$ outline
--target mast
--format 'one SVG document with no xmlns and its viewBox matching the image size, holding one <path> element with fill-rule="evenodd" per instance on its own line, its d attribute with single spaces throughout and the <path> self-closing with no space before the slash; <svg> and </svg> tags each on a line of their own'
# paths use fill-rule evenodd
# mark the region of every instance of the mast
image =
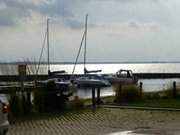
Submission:
<svg viewBox="0 0 180 135">
<path fill-rule="evenodd" d="M 49 17 L 47 20 L 47 55 L 48 69 L 48 75 L 50 73 L 50 69 L 49 56 Z"/>
<path fill-rule="evenodd" d="M 87 24 L 88 18 L 88 14 L 86 14 L 85 27 L 85 40 L 84 53 L 84 74 L 86 74 L 86 66 L 85 68 L 86 62 L 86 48 L 87 34 Z"/>
</svg>

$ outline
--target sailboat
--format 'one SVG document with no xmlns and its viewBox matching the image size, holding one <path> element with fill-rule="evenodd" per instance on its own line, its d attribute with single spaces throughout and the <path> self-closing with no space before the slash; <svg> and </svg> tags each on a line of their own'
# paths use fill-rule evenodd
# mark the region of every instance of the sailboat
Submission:
<svg viewBox="0 0 180 135">
<path fill-rule="evenodd" d="M 90 75 L 90 73 L 94 73 L 101 72 L 101 70 L 87 70 L 86 65 L 86 55 L 87 43 L 86 45 L 87 41 L 87 26 L 88 14 L 86 15 L 85 24 L 85 30 L 83 34 L 83 38 L 82 38 L 80 46 L 76 60 L 73 70 L 72 74 L 74 73 L 78 58 L 83 44 L 83 40 L 84 42 L 84 75 L 81 77 L 75 79 L 75 82 L 80 86 L 96 87 L 101 87 L 108 86 L 110 85 L 109 81 L 106 80 L 102 77 L 104 76 L 96 75 Z"/>
<path fill-rule="evenodd" d="M 53 82 L 54 83 L 56 88 L 62 92 L 60 92 L 61 94 L 66 93 L 65 95 L 69 95 L 72 93 L 69 93 L 68 88 L 70 84 L 70 81 L 68 80 L 64 80 L 60 78 L 55 77 L 59 74 L 66 73 L 63 69 L 63 71 L 53 71 L 53 73 L 50 69 L 50 58 L 48 57 L 50 57 L 49 53 L 50 55 L 49 51 L 50 53 L 49 49 L 50 51 L 49 46 L 49 19 L 47 19 L 47 29 L 46 33 L 45 38 L 47 42 L 47 59 L 48 75 L 48 79 L 43 81 L 37 81 L 37 84 L 42 85 L 42 86 L 48 84 L 49 82 Z M 39 63 L 40 65 L 40 61 L 39 59 Z M 41 56 L 40 57 L 41 59 Z"/>
</svg>

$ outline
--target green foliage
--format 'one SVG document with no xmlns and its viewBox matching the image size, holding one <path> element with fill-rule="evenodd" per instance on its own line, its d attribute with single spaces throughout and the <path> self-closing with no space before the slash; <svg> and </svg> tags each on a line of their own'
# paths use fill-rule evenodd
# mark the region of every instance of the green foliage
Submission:
<svg viewBox="0 0 180 135">
<path fill-rule="evenodd" d="M 32 105 L 28 98 L 27 97 L 26 92 L 20 92 L 16 93 L 18 92 L 15 92 L 11 93 L 10 97 L 11 97 L 9 102 L 10 104 L 11 111 L 10 113 L 10 117 L 19 116 L 26 115 L 31 113 L 31 109 Z"/>
<path fill-rule="evenodd" d="M 164 108 L 162 107 L 169 108 L 180 108 L 180 99 L 164 99 L 160 98 L 162 99 L 146 99 L 141 102 L 137 102 L 129 103 L 128 105 L 132 106 L 136 106 L 151 107 L 160 107 Z"/>
<path fill-rule="evenodd" d="M 11 114 L 9 115 L 18 115 L 19 113 L 20 108 L 19 105 L 19 101 L 20 103 L 18 96 L 17 97 L 16 93 L 11 93 L 10 97 L 11 96 L 9 103 L 10 103 L 11 113 L 10 111 Z"/>
<path fill-rule="evenodd" d="M 65 108 L 65 103 L 68 99 L 69 98 L 61 93 L 63 92 L 59 89 L 57 89 L 55 84 L 54 81 L 50 81 L 50 82 L 43 86 L 39 87 L 35 90 L 34 95 L 34 102 L 33 100 L 35 108 L 35 109 L 40 112 L 47 112 L 61 110 Z"/>
<path fill-rule="evenodd" d="M 34 95 L 34 100 L 33 101 L 34 105 L 34 109 L 40 112 L 44 112 L 45 108 L 44 110 L 45 106 L 44 99 L 45 95 L 43 89 L 41 88 L 37 88 L 36 90 L 35 88 Z"/>
</svg>

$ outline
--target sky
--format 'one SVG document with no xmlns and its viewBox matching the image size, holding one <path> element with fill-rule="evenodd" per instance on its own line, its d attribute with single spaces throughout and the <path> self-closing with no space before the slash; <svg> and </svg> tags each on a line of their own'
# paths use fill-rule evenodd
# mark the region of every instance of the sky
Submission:
<svg viewBox="0 0 180 135">
<path fill-rule="evenodd" d="M 50 48 L 50 62 L 74 62 L 78 51 L 84 30 L 85 15 L 88 14 L 87 52 L 87 62 L 117 62 L 166 61 L 180 61 L 180 37 L 180 15 L 180 0 L 37 0 L 0 0 L 0 62 L 7 62 L 29 60 L 34 61 L 38 61 L 43 43 L 44 36 L 46 31 L 46 21 L 48 17 L 50 20 L 49 32 Z M 46 61 L 47 48 L 45 49 L 43 55 L 43 61 Z M 79 61 L 83 61 L 83 50 L 82 50 Z"/>
</svg>

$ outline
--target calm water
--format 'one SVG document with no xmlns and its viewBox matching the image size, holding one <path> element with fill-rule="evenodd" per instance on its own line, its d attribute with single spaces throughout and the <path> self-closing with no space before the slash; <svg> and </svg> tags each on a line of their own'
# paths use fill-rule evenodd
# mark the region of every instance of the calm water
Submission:
<svg viewBox="0 0 180 135">
<path fill-rule="evenodd" d="M 133 71 L 135 73 L 180 73 L 180 63 L 126 63 L 124 64 L 87 64 L 86 67 L 89 70 L 95 70 L 100 69 L 103 71 L 100 73 L 114 73 L 120 69 L 129 69 Z M 0 64 L 0 75 L 5 74 L 17 74 L 17 65 L 13 64 Z M 72 64 L 53 64 L 50 66 L 51 70 L 51 71 L 64 70 L 68 73 L 72 73 L 72 72 L 74 65 Z M 77 64 L 75 72 L 75 74 L 83 74 L 83 64 Z M 47 65 L 41 65 L 40 68 L 39 73 L 42 74 L 47 74 Z M 29 66 L 28 67 L 27 72 L 34 73 L 35 73 L 36 69 L 37 66 L 31 65 Z"/>
<path fill-rule="evenodd" d="M 94 70 L 101 69 L 102 71 L 102 73 L 114 73 L 120 69 L 129 69 L 133 71 L 135 73 L 180 73 L 180 63 L 136 63 L 131 63 L 127 64 L 128 63 L 124 64 L 87 64 L 86 67 L 89 70 Z M 55 65 L 51 66 L 51 69 L 52 71 L 57 70 L 64 70 L 68 73 L 72 73 L 73 67 L 75 65 L 70 64 L 67 64 L 63 65 Z M 78 74 L 83 74 L 83 64 L 78 64 L 76 67 L 75 73 Z"/>
<path fill-rule="evenodd" d="M 89 70 L 94 70 L 101 69 L 102 71 L 102 73 L 114 73 L 120 69 L 129 69 L 133 71 L 135 73 L 180 73 L 180 63 L 128 63 L 124 64 L 87 64 L 86 68 Z M 152 91 L 163 90 L 169 87 L 171 87 L 173 81 L 177 81 L 177 84 L 180 84 L 180 79 L 176 78 L 172 79 L 148 79 L 138 80 L 142 82 L 143 82 L 143 90 L 146 91 Z M 68 73 L 72 73 L 73 67 L 75 65 L 71 64 L 53 64 L 55 65 L 51 65 L 51 71 L 64 70 Z M 12 65 L 8 64 L 10 65 L 0 65 L 0 74 L 17 74 L 17 65 Z M 83 98 L 91 97 L 91 90 L 89 89 L 81 89 L 78 91 L 78 95 Z M 103 88 L 101 92 L 101 95 L 104 96 L 109 95 L 113 95 L 114 93 L 111 87 L 107 88 Z M 76 67 L 75 73 L 78 74 L 83 74 L 83 64 L 78 64 Z M 46 74 L 47 72 L 47 66 L 45 65 L 41 65 L 40 68 L 40 73 L 42 74 Z M 30 73 L 35 73 L 36 69 L 35 66 L 29 66 L 28 71 Z"/>
<path fill-rule="evenodd" d="M 147 92 L 156 91 L 165 90 L 169 88 L 172 88 L 173 81 L 176 81 L 178 86 L 179 84 L 180 86 L 180 79 L 176 78 L 172 79 L 145 79 L 139 80 L 138 84 L 139 86 L 139 82 L 143 82 L 143 90 Z M 90 98 L 92 96 L 91 89 L 79 89 L 78 92 L 79 97 L 84 98 Z M 113 87 L 105 87 L 107 88 L 102 88 L 101 91 L 101 96 L 106 96 L 113 95 L 115 94 L 112 88 Z"/>
</svg>

